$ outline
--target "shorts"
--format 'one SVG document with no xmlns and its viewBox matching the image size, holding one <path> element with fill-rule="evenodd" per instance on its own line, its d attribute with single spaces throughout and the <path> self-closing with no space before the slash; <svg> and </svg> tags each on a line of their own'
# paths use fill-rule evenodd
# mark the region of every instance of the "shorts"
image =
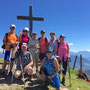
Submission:
<svg viewBox="0 0 90 90">
<path fill-rule="evenodd" d="M 62 72 L 65 76 L 66 75 L 67 69 L 67 61 L 62 60 L 63 66 L 63 70 Z"/>
<path fill-rule="evenodd" d="M 10 60 L 10 51 L 5 51 L 4 60 L 5 61 L 6 61 L 13 60 L 11 61 L 15 60 L 15 58 L 11 58 Z"/>
<path fill-rule="evenodd" d="M 35 52 L 36 51 L 30 51 L 32 55 L 33 59 L 33 60 L 38 59 L 39 59 L 39 51 Z"/>
<path fill-rule="evenodd" d="M 55 77 L 51 79 L 52 83 L 53 83 L 55 88 L 60 88 L 61 86 L 60 85 L 59 74 L 57 73 Z M 42 74 L 42 71 L 45 75 L 45 78 L 48 79 L 47 77 L 49 76 L 49 75 L 44 68 L 41 68 L 39 73 Z"/>
<path fill-rule="evenodd" d="M 39 59 L 42 60 L 43 60 L 46 55 L 46 53 L 40 53 L 39 55 Z"/>
<path fill-rule="evenodd" d="M 22 72 L 21 67 L 17 67 L 15 73 L 17 73 L 21 74 Z M 33 70 L 31 66 L 30 67 L 29 65 L 28 70 L 31 71 L 32 74 Z M 27 71 L 24 73 L 29 73 Z M 24 68 L 23 69 L 24 71 Z"/>
<path fill-rule="evenodd" d="M 54 84 L 55 89 L 56 88 L 60 88 L 61 86 L 60 85 L 59 74 L 55 74 L 57 75 L 55 77 L 51 79 Z"/>
</svg>

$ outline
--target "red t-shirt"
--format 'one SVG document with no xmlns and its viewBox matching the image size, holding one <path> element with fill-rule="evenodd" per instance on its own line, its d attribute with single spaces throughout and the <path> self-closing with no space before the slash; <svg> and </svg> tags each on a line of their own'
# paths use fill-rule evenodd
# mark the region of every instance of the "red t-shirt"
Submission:
<svg viewBox="0 0 90 90">
<path fill-rule="evenodd" d="M 39 42 L 40 46 L 40 53 L 45 53 L 46 49 L 48 47 L 49 41 L 47 37 L 46 40 L 47 38 L 47 43 L 45 42 L 45 38 L 40 38 Z"/>
</svg>

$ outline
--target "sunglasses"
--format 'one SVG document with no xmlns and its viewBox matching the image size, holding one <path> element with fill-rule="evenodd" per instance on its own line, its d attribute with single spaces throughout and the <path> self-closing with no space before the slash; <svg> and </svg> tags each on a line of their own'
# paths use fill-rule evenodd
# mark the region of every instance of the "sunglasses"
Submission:
<svg viewBox="0 0 90 90">
<path fill-rule="evenodd" d="M 43 34 L 45 34 L 45 32 L 40 32 Z"/>
<path fill-rule="evenodd" d="M 23 30 L 23 32 L 27 32 L 29 31 Z"/>
<path fill-rule="evenodd" d="M 10 28 L 14 28 L 16 27 L 12 27 Z"/>
<path fill-rule="evenodd" d="M 45 52 L 48 53 L 53 53 L 51 52 L 47 51 L 49 52 Z"/>
</svg>

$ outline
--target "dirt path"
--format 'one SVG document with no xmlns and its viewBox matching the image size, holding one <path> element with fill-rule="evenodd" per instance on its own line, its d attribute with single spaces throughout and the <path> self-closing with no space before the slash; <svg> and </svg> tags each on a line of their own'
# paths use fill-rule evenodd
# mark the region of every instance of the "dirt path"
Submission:
<svg viewBox="0 0 90 90">
<path fill-rule="evenodd" d="M 25 77 L 25 87 L 24 86 L 23 80 L 18 80 L 14 78 L 14 80 L 13 83 L 11 83 L 11 76 L 6 76 L 6 78 L 4 78 L 2 75 L 0 75 L 0 90 L 42 90 L 42 88 L 45 90 L 49 90 L 49 88 L 45 87 L 44 88 L 42 87 L 43 82 L 37 78 L 37 79 L 35 74 L 36 72 L 35 72 L 36 71 L 35 68 L 33 69 L 33 79 L 31 81 L 30 79 L 29 76 Z M 1 64 L 0 64 L 0 68 L 1 68 Z M 44 88 L 45 88 L 45 89 Z"/>
</svg>

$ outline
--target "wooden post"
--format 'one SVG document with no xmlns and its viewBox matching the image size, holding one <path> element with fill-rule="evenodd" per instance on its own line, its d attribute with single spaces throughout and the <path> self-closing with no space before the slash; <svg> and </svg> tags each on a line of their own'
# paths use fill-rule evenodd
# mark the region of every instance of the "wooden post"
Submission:
<svg viewBox="0 0 90 90">
<path fill-rule="evenodd" d="M 80 72 L 82 72 L 82 55 L 80 55 Z"/>
<path fill-rule="evenodd" d="M 74 70 L 76 63 L 77 59 L 77 55 L 76 55 L 73 67 L 73 71 Z"/>
<path fill-rule="evenodd" d="M 32 35 L 33 24 L 32 20 L 30 20 L 29 23 L 29 33 L 31 37 Z M 30 6 L 29 9 L 29 14 L 30 18 L 34 17 L 33 16 L 32 14 L 33 10 L 32 12 L 32 6 Z"/>
</svg>

